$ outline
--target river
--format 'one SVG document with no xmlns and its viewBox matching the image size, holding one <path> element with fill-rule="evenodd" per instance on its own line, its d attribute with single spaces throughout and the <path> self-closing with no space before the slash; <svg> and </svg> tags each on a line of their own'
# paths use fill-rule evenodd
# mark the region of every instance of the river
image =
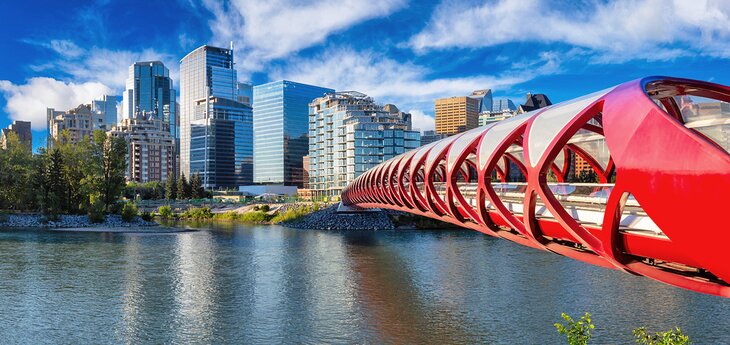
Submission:
<svg viewBox="0 0 730 345">
<path fill-rule="evenodd" d="M 698 344 L 730 344 L 730 300 L 675 288 L 644 278 L 597 267 L 470 231 L 420 231 L 332 232 L 293 230 L 277 226 L 252 226 L 225 224 L 201 224 L 202 231 L 168 234 L 69 233 L 8 230 L 0 231 L 0 340 L 3 344 L 86 343 L 407 343 L 561 344 L 566 342 L 553 328 L 563 311 L 577 317 L 585 311 L 591 311 L 596 328 L 591 344 L 632 344 L 631 330 L 642 325 L 657 331 L 678 326 Z"/>
</svg>

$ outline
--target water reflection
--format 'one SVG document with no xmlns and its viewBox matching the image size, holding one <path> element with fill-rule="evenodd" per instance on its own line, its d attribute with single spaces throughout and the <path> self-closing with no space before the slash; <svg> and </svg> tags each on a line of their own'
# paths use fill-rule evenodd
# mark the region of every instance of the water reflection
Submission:
<svg viewBox="0 0 730 345">
<path fill-rule="evenodd" d="M 695 343 L 729 343 L 730 337 L 726 332 L 730 307 L 728 300 L 673 288 L 650 280 L 592 266 L 468 231 L 313 232 L 289 230 L 277 227 L 254 227 L 218 224 L 205 231 L 163 235 L 26 232 L 0 232 L 0 338 L 5 343 L 415 343 L 556 343 L 562 341 L 552 327 L 562 311 L 574 314 L 591 311 L 598 326 L 594 343 L 631 343 L 630 329 L 643 325 L 658 330 L 679 326 L 694 338 Z"/>
</svg>

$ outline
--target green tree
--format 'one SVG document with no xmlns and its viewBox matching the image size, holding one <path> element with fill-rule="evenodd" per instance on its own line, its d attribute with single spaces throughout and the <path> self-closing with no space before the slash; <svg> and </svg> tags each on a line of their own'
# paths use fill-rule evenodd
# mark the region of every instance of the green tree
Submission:
<svg viewBox="0 0 730 345">
<path fill-rule="evenodd" d="M 188 183 L 184 173 L 183 172 L 177 182 L 177 199 L 180 200 L 189 199 L 190 195 L 189 190 L 190 190 L 190 186 Z"/>
<path fill-rule="evenodd" d="M 32 187 L 35 171 L 37 170 L 35 166 L 37 160 L 33 156 L 30 148 L 20 141 L 15 132 L 8 132 L 6 138 L 6 148 L 0 151 L 0 208 L 22 210 L 29 210 L 36 209 L 36 193 Z"/>
<path fill-rule="evenodd" d="M 84 137 L 79 142 L 73 143 L 67 131 L 65 129 L 61 135 L 61 140 L 54 142 L 54 149 L 58 149 L 61 154 L 63 162 L 63 168 L 62 175 L 64 180 L 65 194 L 65 199 L 63 203 L 63 211 L 73 213 L 82 213 L 88 204 L 90 199 L 89 195 L 91 191 L 89 187 L 89 181 L 95 181 L 88 176 L 95 166 L 92 155 L 90 142 L 88 137 Z"/>
<path fill-rule="evenodd" d="M 59 148 L 55 148 L 49 154 L 44 157 L 44 161 L 40 170 L 41 198 L 41 202 L 42 210 L 45 214 L 54 215 L 64 212 L 67 208 L 66 203 L 68 186 L 64 177 L 65 166 L 62 153 Z"/>
<path fill-rule="evenodd" d="M 123 138 L 113 137 L 108 137 L 104 131 L 98 130 L 94 132 L 93 141 L 91 147 L 92 160 L 91 171 L 86 181 L 90 188 L 90 192 L 98 192 L 107 209 L 119 199 L 125 186 L 125 176 L 127 165 L 126 159 L 127 151 L 127 143 Z"/>
<path fill-rule="evenodd" d="M 658 332 L 653 335 L 649 334 L 644 327 L 641 327 L 632 331 L 633 336 L 636 338 L 636 343 L 642 345 L 689 345 L 690 341 L 689 337 L 683 334 L 679 327 L 673 330 L 670 330 L 666 332 Z"/>
<path fill-rule="evenodd" d="M 566 323 L 565 325 L 561 323 L 555 323 L 554 325 L 559 333 L 567 336 L 568 344 L 571 345 L 586 345 L 592 336 L 591 332 L 595 327 L 591 321 L 591 313 L 585 313 L 578 321 L 574 321 L 567 313 L 562 313 L 561 316 Z"/>
<path fill-rule="evenodd" d="M 190 180 L 191 192 L 191 196 L 193 199 L 197 199 L 204 198 L 205 196 L 205 191 L 202 185 L 202 181 L 200 176 L 199 173 L 194 173 L 196 174 L 193 174 Z"/>
<path fill-rule="evenodd" d="M 165 188 L 165 198 L 168 200 L 172 200 L 176 199 L 177 194 L 177 190 L 176 179 L 175 179 L 173 174 L 169 174 L 167 177 Z"/>
</svg>

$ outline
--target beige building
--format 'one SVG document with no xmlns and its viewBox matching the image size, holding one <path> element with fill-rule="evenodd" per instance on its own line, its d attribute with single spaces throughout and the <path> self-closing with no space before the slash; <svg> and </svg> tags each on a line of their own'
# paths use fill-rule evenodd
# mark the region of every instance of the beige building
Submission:
<svg viewBox="0 0 730 345">
<path fill-rule="evenodd" d="M 175 143 L 170 131 L 168 122 L 159 120 L 138 119 L 124 119 L 111 129 L 108 135 L 124 138 L 128 144 L 128 161 L 127 180 L 141 183 L 157 181 L 166 181 L 169 174 L 173 174 L 175 165 Z"/>
<path fill-rule="evenodd" d="M 32 140 L 31 123 L 27 121 L 15 121 L 7 128 L 3 128 L 0 133 L 0 147 L 3 149 L 7 149 L 7 144 L 8 136 L 11 132 L 15 133 L 21 143 L 25 145 L 28 149 L 32 150 Z"/>
<path fill-rule="evenodd" d="M 75 108 L 67 111 L 57 111 L 52 108 L 47 108 L 48 132 L 48 147 L 51 147 L 55 140 L 63 140 L 62 134 L 65 130 L 68 134 L 68 140 L 72 143 L 80 142 L 83 137 L 91 138 L 94 130 L 102 128 L 105 124 L 104 115 L 96 112 L 91 112 L 91 104 L 82 104 Z"/>
<path fill-rule="evenodd" d="M 480 99 L 466 96 L 459 97 L 453 97 L 438 99 L 435 102 L 435 127 L 436 133 L 451 135 L 459 133 L 478 127 L 479 119 Z"/>
</svg>

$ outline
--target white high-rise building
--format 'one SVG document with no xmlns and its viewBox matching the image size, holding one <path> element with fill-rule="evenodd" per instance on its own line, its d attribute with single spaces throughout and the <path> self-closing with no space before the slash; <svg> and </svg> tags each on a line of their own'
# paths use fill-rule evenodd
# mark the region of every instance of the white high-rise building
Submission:
<svg viewBox="0 0 730 345">
<path fill-rule="evenodd" d="M 338 197 L 344 187 L 365 171 L 388 159 L 420 146 L 420 133 L 411 129 L 411 114 L 399 111 L 397 107 L 391 104 L 383 105 L 376 104 L 373 99 L 359 92 L 350 91 L 331 93 L 316 99 L 310 104 L 309 125 L 309 186 L 315 196 Z"/>
</svg>

